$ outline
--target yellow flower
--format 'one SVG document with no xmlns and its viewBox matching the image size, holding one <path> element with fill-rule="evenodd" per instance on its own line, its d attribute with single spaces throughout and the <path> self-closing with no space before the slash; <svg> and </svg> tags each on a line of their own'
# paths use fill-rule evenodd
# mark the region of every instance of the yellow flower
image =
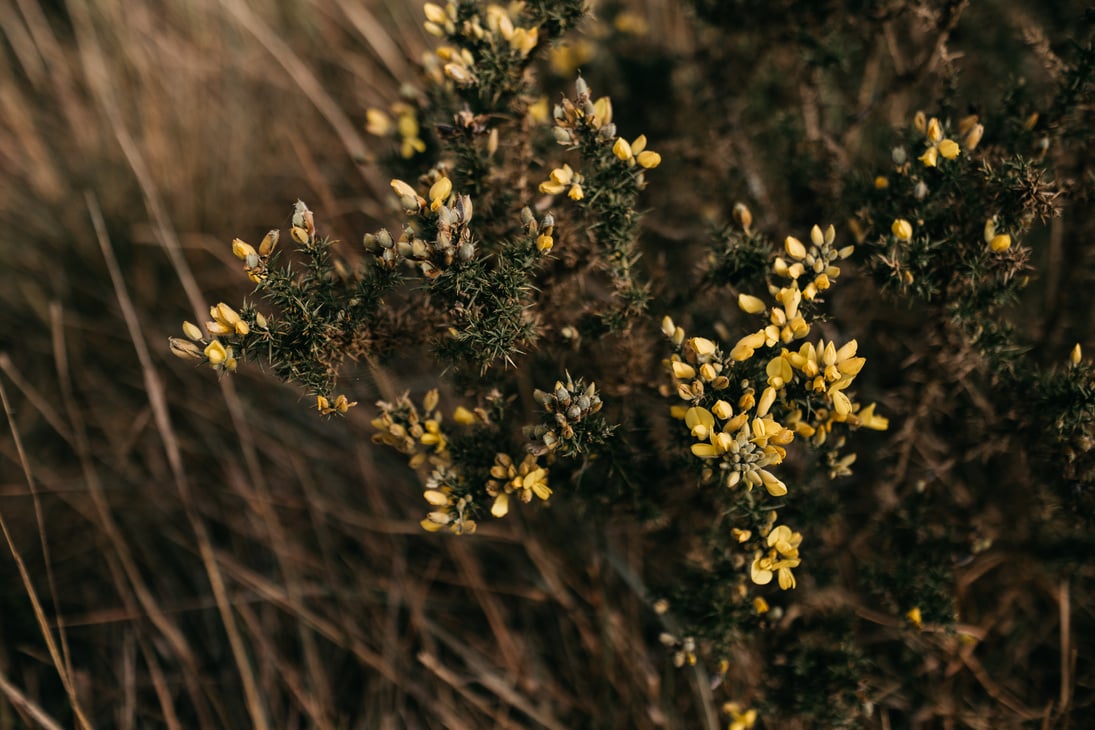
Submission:
<svg viewBox="0 0 1095 730">
<path fill-rule="evenodd" d="M 791 531 L 785 524 L 774 528 L 769 534 L 766 541 L 770 549 L 767 554 L 760 550 L 756 550 L 750 570 L 751 578 L 757 585 L 767 585 L 774 576 L 778 576 L 778 582 L 782 590 L 792 589 L 797 585 L 792 569 L 800 564 L 798 548 L 802 540 L 802 534 Z"/>
<path fill-rule="evenodd" d="M 730 726 L 726 730 L 750 730 L 757 725 L 757 710 L 751 709 L 742 709 L 738 703 L 726 703 L 722 708 L 730 718 Z"/>
<path fill-rule="evenodd" d="M 691 435 L 698 440 L 702 441 L 707 440 L 712 433 L 714 427 L 715 421 L 714 417 L 711 412 L 704 408 L 700 407 L 692 407 L 687 410 L 685 416 L 685 421 L 690 430 Z"/>
<path fill-rule="evenodd" d="M 993 237 L 989 244 L 991 250 L 997 253 L 1001 253 L 1010 249 L 1012 242 L 1011 238 L 1009 234 L 998 234 Z"/>
<path fill-rule="evenodd" d="M 906 613 L 906 618 L 918 629 L 922 628 L 922 613 L 919 607 L 914 607 Z"/>
<path fill-rule="evenodd" d="M 248 256 L 253 256 L 257 257 L 257 252 L 254 247 L 238 238 L 235 238 L 232 243 L 232 252 L 239 260 L 247 260 Z"/>
<path fill-rule="evenodd" d="M 368 108 L 366 111 L 366 123 L 365 128 L 368 133 L 377 136 L 388 136 L 394 129 L 392 121 L 388 115 L 382 110 L 374 108 Z"/>
<path fill-rule="evenodd" d="M 431 187 L 428 193 L 428 196 L 431 202 L 430 206 L 432 210 L 436 212 L 445 202 L 449 197 L 453 189 L 452 181 L 447 177 L 440 177 Z"/>
<path fill-rule="evenodd" d="M 911 240 L 913 233 L 913 228 L 909 221 L 904 219 L 895 219 L 890 227 L 893 234 L 898 240 L 905 241 Z"/>
<path fill-rule="evenodd" d="M 569 197 L 574 200 L 580 200 L 585 196 L 581 186 L 583 177 L 572 169 L 567 163 L 563 167 L 553 169 L 547 181 L 542 182 L 539 186 L 540 192 L 555 195 L 562 193 L 566 191 Z"/>
<path fill-rule="evenodd" d="M 926 133 L 928 147 L 918 159 L 927 167 L 936 167 L 940 156 L 948 160 L 956 158 L 961 153 L 961 148 L 955 141 L 944 137 L 942 128 L 937 118 L 932 117 L 927 124 L 926 129 L 922 128 L 920 123 L 923 117 L 923 113 L 917 112 L 916 125 L 919 130 Z"/>
<path fill-rule="evenodd" d="M 1081 362 L 1082 358 L 1082 351 L 1080 343 L 1076 343 L 1070 354 L 1069 358 L 1071 365 L 1077 365 Z"/>
<path fill-rule="evenodd" d="M 640 167 L 647 169 L 653 169 L 660 165 L 661 161 L 661 157 L 659 153 L 647 150 L 636 155 L 636 161 Z"/>
</svg>

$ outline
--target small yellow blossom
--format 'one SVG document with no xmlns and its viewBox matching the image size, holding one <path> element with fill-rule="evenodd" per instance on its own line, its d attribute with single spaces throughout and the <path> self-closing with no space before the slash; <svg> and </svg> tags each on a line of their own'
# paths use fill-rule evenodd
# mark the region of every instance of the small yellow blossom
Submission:
<svg viewBox="0 0 1095 730">
<path fill-rule="evenodd" d="M 436 212 L 448 199 L 453 189 L 452 181 L 447 177 L 440 177 L 431 187 L 428 194 L 431 210 Z"/>
<path fill-rule="evenodd" d="M 540 192 L 555 195 L 565 192 L 573 200 L 580 200 L 585 196 L 581 184 L 584 178 L 567 164 L 562 167 L 553 169 L 548 180 L 540 183 L 539 188 Z"/>
<path fill-rule="evenodd" d="M 874 188 L 881 190 L 885 189 L 889 187 L 889 180 L 884 176 L 877 176 L 874 181 Z"/>
<path fill-rule="evenodd" d="M 957 158 L 961 151 L 960 146 L 954 141 L 944 137 L 941 125 L 937 118 L 932 117 L 925 128 L 921 128 L 920 122 L 923 117 L 923 112 L 918 112 L 915 122 L 918 129 L 926 134 L 928 146 L 926 150 L 918 159 L 927 167 L 936 167 L 940 156 L 948 160 Z"/>
<path fill-rule="evenodd" d="M 989 246 L 991 250 L 997 253 L 1001 253 L 1010 249 L 1012 242 L 1011 236 L 1005 233 L 1005 234 L 996 234 L 989 243 Z"/>
<path fill-rule="evenodd" d="M 745 709 L 740 703 L 732 702 L 728 702 L 722 706 L 723 712 L 731 717 L 731 723 L 727 730 L 750 730 L 755 727 L 758 712 L 754 709 Z"/>
<path fill-rule="evenodd" d="M 458 406 L 453 413 L 453 420 L 458 423 L 465 426 L 475 424 L 477 419 L 474 413 L 463 406 Z"/>
<path fill-rule="evenodd" d="M 922 628 L 922 624 L 923 624 L 921 611 L 919 607 L 914 607 L 906 613 L 906 617 L 912 625 L 918 629 Z"/>
<path fill-rule="evenodd" d="M 767 602 L 764 598 L 757 596 L 753 602 L 754 610 L 758 615 L 762 615 L 770 610 L 769 604 Z"/>
<path fill-rule="evenodd" d="M 1077 365 L 1081 362 L 1082 358 L 1082 351 L 1080 343 L 1076 343 L 1070 354 L 1069 358 L 1071 365 Z"/>
<path fill-rule="evenodd" d="M 640 167 L 647 169 L 652 169 L 658 167 L 660 164 L 662 159 L 660 154 L 656 152 L 648 150 L 646 150 L 636 155 L 636 161 Z"/>
<path fill-rule="evenodd" d="M 766 541 L 770 549 L 767 554 L 759 550 L 755 552 L 750 571 L 753 582 L 759 585 L 767 585 L 775 575 L 782 590 L 792 589 L 797 585 L 792 570 L 800 564 L 798 548 L 802 540 L 802 534 L 791 531 L 785 524 L 774 528 L 769 534 Z"/>
<path fill-rule="evenodd" d="M 898 240 L 905 241 L 911 240 L 913 233 L 913 229 L 911 223 L 905 219 L 895 219 L 890 227 L 893 234 Z"/>
</svg>

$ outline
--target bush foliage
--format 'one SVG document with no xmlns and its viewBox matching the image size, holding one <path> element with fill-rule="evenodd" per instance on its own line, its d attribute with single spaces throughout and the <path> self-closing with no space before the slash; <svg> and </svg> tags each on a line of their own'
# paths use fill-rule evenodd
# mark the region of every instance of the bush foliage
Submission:
<svg viewBox="0 0 1095 730">
<path fill-rule="evenodd" d="M 11 189 L 5 198 L 0 385 L 9 423 L 0 514 L 6 545 L 0 721 L 8 726 L 329 727 L 1069 727 L 1092 702 L 1092 517 L 1095 506 L 1095 367 L 1091 363 L 1091 122 L 1095 45 L 1091 12 L 1069 2 L 1038 10 L 1005 1 L 587 3 L 559 2 L 344 5 L 320 0 L 308 12 L 271 4 L 10 6 L 4 26 L 4 137 Z"/>
</svg>

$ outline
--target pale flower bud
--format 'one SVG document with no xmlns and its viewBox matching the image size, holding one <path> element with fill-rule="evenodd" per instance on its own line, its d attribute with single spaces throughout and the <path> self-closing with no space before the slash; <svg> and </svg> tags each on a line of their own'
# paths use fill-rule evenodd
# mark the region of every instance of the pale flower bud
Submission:
<svg viewBox="0 0 1095 730">
<path fill-rule="evenodd" d="M 194 341 L 198 341 L 202 339 L 202 334 L 200 328 L 196 325 L 188 321 L 183 322 L 182 329 L 187 338 Z"/>
</svg>

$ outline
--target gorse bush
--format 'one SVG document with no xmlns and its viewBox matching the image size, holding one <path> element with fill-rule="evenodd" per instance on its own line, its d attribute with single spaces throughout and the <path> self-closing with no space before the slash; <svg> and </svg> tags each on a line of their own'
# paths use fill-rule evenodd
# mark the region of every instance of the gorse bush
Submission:
<svg viewBox="0 0 1095 730">
<path fill-rule="evenodd" d="M 98 168 L 132 168 L 152 223 L 124 216 L 134 195 L 82 189 L 55 204 L 94 253 L 18 244 L 9 259 L 38 278 L 0 272 L 0 300 L 17 303 L 10 340 L 55 356 L 57 368 L 36 368 L 0 352 L 0 368 L 36 408 L 14 409 L 31 445 L 1 452 L 27 472 L 39 542 L 5 535 L 33 610 L 17 590 L 0 601 L 9 650 L 0 654 L 0 725 L 9 703 L 26 723 L 91 725 L 253 726 L 878 728 L 1076 726 L 1092 702 L 1095 410 L 1092 271 L 1095 38 L 1090 11 L 1065 3 L 1033 11 L 1016 2 L 644 2 L 427 2 L 412 22 L 400 4 L 325 4 L 313 14 L 229 3 L 194 10 L 199 35 L 172 37 L 171 49 L 224 47 L 225 68 L 195 62 L 189 73 L 224 76 L 224 94 L 266 77 L 241 128 L 253 174 L 234 202 L 195 194 L 186 229 L 225 232 L 208 250 L 173 235 L 165 210 L 182 217 L 174 186 L 164 204 L 129 128 L 173 115 L 141 107 L 145 94 L 107 95 L 100 86 L 112 46 L 95 44 L 113 21 L 78 4 L 49 21 L 27 21 L 27 38 L 72 37 L 80 74 L 56 72 L 63 115 L 40 109 L 35 119 L 81 120 L 83 77 L 121 151 Z M 55 269 L 77 284 L 76 308 L 103 287 L 119 304 L 66 328 L 59 308 L 35 315 Z M 4 29 L 16 59 L 11 88 L 31 100 L 59 55 Z M 91 558 L 66 552 L 55 581 L 45 535 L 67 519 L 96 527 Z M 57 225 L 14 190 L 6 231 L 51 231 Z M 42 158 L 79 162 L 63 135 L 43 135 L 12 150 L 57 149 Z M 141 347 L 141 326 L 166 329 L 175 333 L 157 354 Z M 164 151 L 151 157 L 181 175 L 198 157 Z M 194 306 L 200 286 L 210 298 L 186 321 L 174 271 Z M 33 191 L 45 191 L 49 167 L 25 164 Z M 114 80 L 152 78 L 152 67 L 123 68 Z M 138 365 L 115 340 L 125 330 L 137 346 Z M 132 489 L 101 490 L 97 468 Z M 34 491 L 31 465 L 46 474 L 47 496 Z M 27 103 L 4 103 L 15 125 Z M 174 379 L 161 386 L 159 354 Z"/>
<path fill-rule="evenodd" d="M 933 630 L 967 639 L 954 589 L 954 555 L 989 551 L 996 534 L 961 534 L 930 494 L 955 476 L 920 477 L 908 493 L 908 454 L 929 439 L 915 422 L 925 418 L 935 433 L 982 443 L 950 443 L 941 471 L 969 467 L 964 487 L 973 499 L 990 499 L 1000 474 L 975 475 L 974 459 L 1008 455 L 1036 500 L 1086 500 L 1092 485 L 1093 374 L 1079 347 L 1058 354 L 1059 367 L 1036 366 L 1006 313 L 1030 282 L 1033 231 L 1060 214 L 1063 191 L 1047 152 L 1066 141 L 1068 107 L 1087 93 L 1088 48 L 1064 74 L 1051 121 L 1014 97 L 993 113 L 955 115 L 950 97 L 936 114 L 919 111 L 891 135 L 890 164 L 850 175 L 841 202 L 847 215 L 774 245 L 745 202 L 697 194 L 674 203 L 726 224 L 700 245 L 669 247 L 692 270 L 672 277 L 644 246 L 644 204 L 685 174 L 684 165 L 667 164 L 635 123 L 579 75 L 571 93 L 546 96 L 536 60 L 548 48 L 565 74 L 567 48 L 555 45 L 583 17 L 582 3 L 524 3 L 507 6 L 451 2 L 425 5 L 426 30 L 442 43 L 422 61 L 422 85 L 388 110 L 368 109 L 368 129 L 393 151 L 393 168 L 420 174 L 391 180 L 399 222 L 366 235 L 357 256 L 345 257 L 302 201 L 293 212 L 289 252 L 272 230 L 257 248 L 237 239 L 232 250 L 257 289 L 239 309 L 218 303 L 203 328 L 187 322 L 173 350 L 227 372 L 252 359 L 311 392 L 321 415 L 346 415 L 359 397 L 343 384 L 346 370 L 394 354 L 434 380 L 424 391 L 377 403 L 374 440 L 407 455 L 425 500 L 423 530 L 464 535 L 530 501 L 571 500 L 650 524 L 654 541 L 675 544 L 680 576 L 666 559 L 648 576 L 650 609 L 665 621 L 661 639 L 676 666 L 703 664 L 725 692 L 730 728 L 753 727 L 760 712 L 770 728 L 800 716 L 824 726 L 853 724 L 870 715 L 882 668 L 857 639 L 848 606 L 828 611 L 803 608 L 844 582 L 833 564 L 834 536 L 845 494 L 838 485 L 863 463 L 857 430 L 886 431 L 892 415 L 905 425 L 871 472 L 893 470 L 891 503 L 859 529 L 878 557 L 860 561 L 858 589 L 911 632 Z M 919 317 L 922 338 L 905 370 L 915 393 L 881 406 L 857 394 L 856 377 L 871 368 L 872 353 L 899 343 L 849 337 L 847 317 L 872 318 L 871 311 L 832 313 L 827 302 L 847 278 L 850 262 L 860 291 Z M 730 670 L 748 646 L 763 669 L 751 678 Z M 938 419 L 971 417 L 956 400 L 965 398 L 978 415 L 958 429 Z M 915 397 L 928 399 L 914 414 L 901 412 Z M 687 139 L 668 139 L 664 148 L 686 150 Z M 789 641 L 775 655 L 759 647 Z M 669 520 L 680 534 L 662 537 Z M 903 449 L 897 468 L 884 465 Z"/>
</svg>

